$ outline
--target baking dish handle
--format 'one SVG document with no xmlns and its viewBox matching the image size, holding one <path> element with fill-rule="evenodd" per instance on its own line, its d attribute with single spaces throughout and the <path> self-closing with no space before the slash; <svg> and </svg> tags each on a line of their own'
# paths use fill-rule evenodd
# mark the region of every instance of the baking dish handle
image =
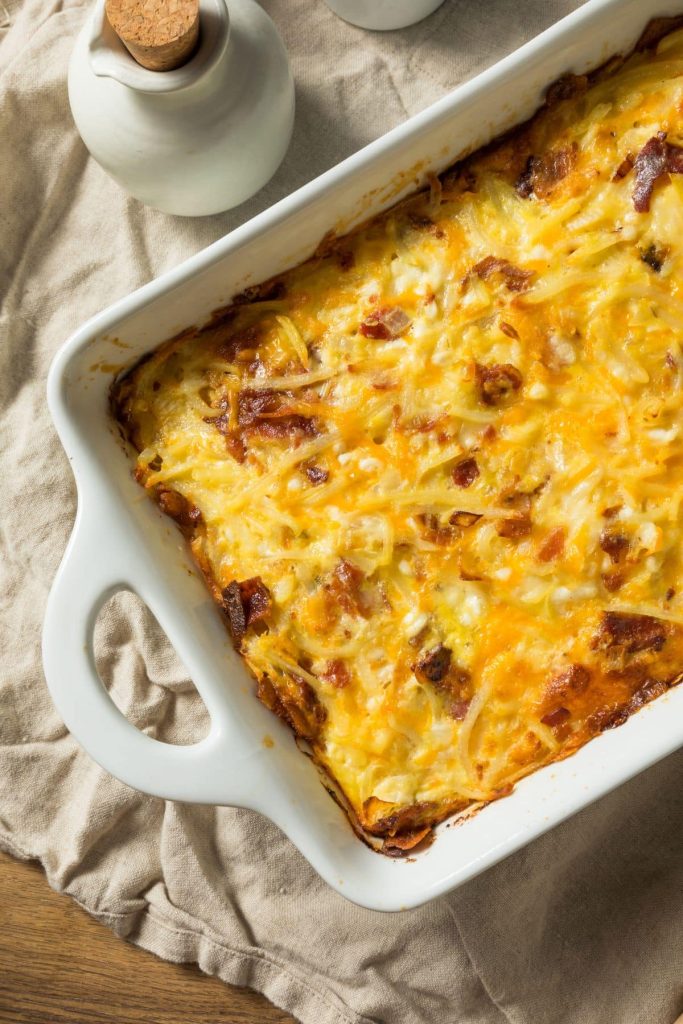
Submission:
<svg viewBox="0 0 683 1024">
<path fill-rule="evenodd" d="M 51 696 L 68 729 L 94 760 L 118 779 L 136 789 L 166 799 L 245 806 L 240 793 L 240 782 L 247 774 L 243 762 L 252 755 L 222 707 L 215 707 L 215 700 L 205 699 L 211 720 L 209 735 L 193 745 L 178 746 L 157 740 L 135 728 L 114 703 L 97 673 L 93 648 L 94 627 L 100 609 L 111 596 L 121 590 L 136 590 L 120 560 L 121 546 L 103 541 L 100 530 L 87 529 L 80 514 L 47 601 L 42 643 L 44 669 Z"/>
</svg>

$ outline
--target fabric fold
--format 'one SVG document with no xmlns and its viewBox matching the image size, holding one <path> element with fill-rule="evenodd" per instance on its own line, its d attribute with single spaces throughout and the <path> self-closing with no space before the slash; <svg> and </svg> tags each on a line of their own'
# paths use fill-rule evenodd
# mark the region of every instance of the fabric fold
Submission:
<svg viewBox="0 0 683 1024">
<path fill-rule="evenodd" d="M 5 0 L 0 6 L 0 109 L 2 113 L 0 248 L 0 465 L 4 506 L 0 523 L 0 848 L 42 862 L 49 882 L 122 937 L 174 962 L 192 962 L 232 984 L 252 986 L 306 1024 L 668 1024 L 683 1008 L 681 981 L 683 930 L 681 754 L 666 761 L 458 892 L 415 911 L 386 916 L 359 909 L 328 889 L 280 832 L 261 816 L 244 810 L 171 804 L 134 792 L 99 769 L 66 731 L 47 693 L 41 669 L 40 634 L 47 593 L 71 530 L 77 501 L 73 479 L 49 418 L 44 392 L 48 367 L 59 346 L 83 320 L 190 255 L 422 108 L 579 5 L 575 0 L 490 0 L 486 5 L 448 0 L 429 20 L 399 33 L 367 33 L 338 21 L 321 0 L 264 0 L 289 48 L 297 85 L 297 119 L 291 148 L 283 165 L 262 193 L 230 214 L 194 220 L 167 217 L 128 198 L 89 157 L 72 124 L 66 90 L 67 61 L 88 7 L 80 0 Z M 136 725 L 169 742 L 192 743 L 207 731 L 207 715 L 186 672 L 149 612 L 129 595 L 119 595 L 101 612 L 96 647 L 99 670 L 114 699 Z"/>
</svg>

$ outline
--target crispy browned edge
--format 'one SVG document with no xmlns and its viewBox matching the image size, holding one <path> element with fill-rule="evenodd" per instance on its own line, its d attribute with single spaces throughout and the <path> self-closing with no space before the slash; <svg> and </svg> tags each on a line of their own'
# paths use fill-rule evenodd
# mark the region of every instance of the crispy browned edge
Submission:
<svg viewBox="0 0 683 1024">
<path fill-rule="evenodd" d="M 373 832 L 364 829 L 343 790 L 318 757 L 308 740 L 298 734 L 292 720 L 285 718 L 300 748 L 315 764 L 324 787 L 345 813 L 355 834 L 373 850 L 394 857 L 421 851 L 432 844 L 435 827 L 449 817 L 454 825 L 468 819 L 490 803 L 513 792 L 516 784 L 506 786 L 488 801 L 444 808 L 422 803 L 413 805 L 380 821 Z M 470 163 L 517 139 L 522 140 L 532 123 L 546 110 L 572 95 L 577 88 L 592 84 L 616 70 L 632 54 L 654 48 L 665 35 L 683 26 L 683 15 L 653 19 L 648 23 L 632 51 L 623 55 L 614 55 L 586 76 L 562 75 L 546 89 L 545 100 L 532 116 L 456 162 L 440 174 L 439 178 L 464 175 Z M 233 298 L 230 304 L 213 311 L 208 322 L 200 327 L 185 328 L 165 344 L 199 336 L 232 319 L 242 305 L 272 297 L 278 292 L 286 271 L 247 289 Z M 139 451 L 140 447 L 135 436 L 135 425 L 128 416 L 126 406 L 135 375 L 141 366 L 158 351 L 158 347 L 115 378 L 110 389 L 110 410 L 124 441 Z M 345 241 L 365 228 L 376 216 L 365 221 L 346 235 L 337 236 L 333 231 L 325 235 L 313 255 L 305 263 L 326 259 L 343 250 Z M 207 560 L 195 558 L 212 597 L 225 616 L 220 586 Z M 549 764 L 565 759 L 594 737 L 590 737 L 537 765 L 529 774 Z M 619 726 L 639 709 L 626 713 L 623 708 L 617 710 L 601 729 Z M 381 214 L 381 219 L 425 191 L 423 187 Z M 191 539 L 192 531 L 179 527 L 187 540 Z M 670 682 L 670 687 L 681 682 L 681 676 Z"/>
</svg>

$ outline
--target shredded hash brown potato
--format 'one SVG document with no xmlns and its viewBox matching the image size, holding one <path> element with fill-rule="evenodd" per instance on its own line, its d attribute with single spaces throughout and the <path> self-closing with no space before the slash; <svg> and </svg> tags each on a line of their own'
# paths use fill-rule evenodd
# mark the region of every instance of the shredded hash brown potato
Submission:
<svg viewBox="0 0 683 1024">
<path fill-rule="evenodd" d="M 545 108 L 525 126 L 434 179 L 431 186 L 284 275 L 246 294 L 202 328 L 190 329 L 152 353 L 114 386 L 112 407 L 137 453 L 136 478 L 184 532 L 267 707 L 287 721 L 334 783 L 358 832 L 395 855 L 429 839 L 432 826 L 454 812 L 505 795 L 522 776 L 569 753 L 663 693 L 683 672 L 683 415 L 683 31 L 677 30 L 589 78 L 565 77 L 550 90 Z"/>
</svg>

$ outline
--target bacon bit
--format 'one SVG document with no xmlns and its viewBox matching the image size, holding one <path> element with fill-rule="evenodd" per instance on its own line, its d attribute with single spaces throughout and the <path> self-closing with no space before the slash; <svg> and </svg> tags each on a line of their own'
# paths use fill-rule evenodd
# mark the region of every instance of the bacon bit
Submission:
<svg viewBox="0 0 683 1024">
<path fill-rule="evenodd" d="M 571 716 L 570 711 L 564 707 L 560 707 L 544 715 L 541 719 L 541 723 L 551 728 L 556 728 L 566 722 Z"/>
<path fill-rule="evenodd" d="M 478 522 L 482 517 L 482 515 L 464 511 L 456 511 L 449 517 L 449 525 L 465 528 L 469 528 Z"/>
<path fill-rule="evenodd" d="M 240 598 L 244 609 L 246 628 L 257 622 L 264 620 L 270 612 L 272 607 L 272 595 L 260 577 L 256 576 L 239 583 Z"/>
<path fill-rule="evenodd" d="M 634 209 L 638 212 L 648 212 L 655 185 L 659 178 L 668 173 L 683 173 L 683 148 L 667 142 L 667 133 L 661 130 L 657 135 L 651 138 L 642 148 L 636 158 L 634 166 L 636 180 L 632 195 Z"/>
<path fill-rule="evenodd" d="M 246 350 L 252 351 L 257 348 L 261 338 L 261 328 L 257 325 L 252 325 L 233 333 L 229 338 L 221 343 L 217 350 L 218 356 L 228 362 L 233 362 L 238 354 Z"/>
<path fill-rule="evenodd" d="M 599 629 L 593 640 L 592 647 L 612 650 L 621 648 L 627 655 L 645 651 L 660 651 L 666 643 L 668 632 L 667 623 L 650 616 L 609 611 L 603 613 Z"/>
<path fill-rule="evenodd" d="M 640 259 L 656 273 L 660 273 L 667 257 L 669 253 L 669 248 L 665 246 L 658 247 L 653 241 L 646 249 L 640 249 Z"/>
<path fill-rule="evenodd" d="M 226 436 L 226 447 L 230 455 L 240 464 L 244 463 L 247 452 L 246 446 L 244 440 L 238 436 Z"/>
<path fill-rule="evenodd" d="M 654 678 L 647 678 L 635 692 L 630 700 L 626 710 L 630 714 L 638 710 L 646 704 L 660 696 L 669 688 L 665 681 Z"/>
<path fill-rule="evenodd" d="M 521 388 L 523 381 L 520 371 L 513 364 L 495 364 L 487 366 L 475 363 L 475 377 L 481 399 L 486 405 L 494 406 L 499 404 Z"/>
<path fill-rule="evenodd" d="M 431 826 L 424 826 L 424 827 L 407 832 L 385 839 L 382 848 L 384 853 L 388 856 L 398 857 L 415 848 L 419 843 L 424 842 L 430 835 L 433 839 L 433 831 Z"/>
<path fill-rule="evenodd" d="M 471 272 L 477 275 L 480 279 L 487 280 L 494 274 L 500 274 L 504 280 L 507 289 L 514 292 L 523 292 L 530 286 L 531 280 L 534 276 L 534 271 L 524 270 L 514 265 L 508 260 L 492 256 L 488 256 L 473 266 Z"/>
<path fill-rule="evenodd" d="M 361 591 L 361 586 L 365 579 L 364 575 L 361 569 L 346 559 L 342 559 L 333 571 L 330 581 L 325 584 L 325 590 L 334 607 L 337 606 L 347 613 L 355 615 L 368 613 L 368 606 Z"/>
<path fill-rule="evenodd" d="M 613 175 L 612 180 L 614 182 L 621 180 L 628 175 L 633 168 L 635 160 L 634 156 L 630 153 L 628 153 L 618 166 Z"/>
<path fill-rule="evenodd" d="M 532 525 L 530 516 L 528 514 L 516 519 L 505 519 L 499 520 L 496 524 L 496 528 L 498 535 L 504 538 L 516 540 L 526 537 L 531 533 Z"/>
<path fill-rule="evenodd" d="M 264 675 L 258 680 L 257 696 L 268 708 L 288 723 L 297 735 L 309 740 L 315 739 L 326 718 L 326 711 L 319 701 L 315 692 L 308 682 L 295 675 L 289 675 L 287 689 L 283 686 L 276 688 L 268 676 Z"/>
<path fill-rule="evenodd" d="M 482 441 L 492 442 L 497 438 L 497 433 L 494 427 L 490 423 L 485 429 L 482 434 Z"/>
<path fill-rule="evenodd" d="M 158 502 L 163 512 L 172 518 L 177 519 L 183 518 L 187 513 L 187 500 L 180 494 L 173 490 L 160 490 L 158 493 Z"/>
<path fill-rule="evenodd" d="M 565 100 L 570 99 L 586 91 L 588 87 L 589 81 L 587 75 L 578 75 L 568 72 L 562 76 L 548 87 L 545 96 L 545 102 L 547 106 L 551 106 Z"/>
<path fill-rule="evenodd" d="M 540 561 L 545 562 L 551 561 L 559 557 L 563 554 L 565 545 L 565 529 L 560 527 L 552 531 L 541 546 L 538 552 L 538 557 Z"/>
<path fill-rule="evenodd" d="M 423 655 L 414 668 L 415 675 L 421 683 L 440 684 L 446 677 L 451 667 L 452 651 L 442 644 L 440 644 Z"/>
<path fill-rule="evenodd" d="M 547 689 L 547 695 L 558 698 L 563 698 L 584 692 L 590 683 L 591 673 L 584 665 L 576 663 L 571 666 L 551 679 Z"/>
<path fill-rule="evenodd" d="M 325 722 L 327 716 L 325 708 L 319 701 L 315 692 L 309 683 L 296 675 L 291 675 L 290 679 L 294 685 L 296 693 L 296 704 L 292 708 L 287 701 L 285 706 L 294 720 L 294 708 L 305 713 L 304 723 L 306 731 L 302 725 L 293 721 L 294 726 L 299 734 L 309 739 L 313 739 L 319 731 L 319 727 Z"/>
<path fill-rule="evenodd" d="M 610 506 L 603 510 L 602 515 L 604 518 L 611 519 L 615 518 L 621 510 L 623 506 L 620 504 L 616 505 Z"/>
<path fill-rule="evenodd" d="M 665 595 L 665 601 L 670 602 L 676 594 L 676 591 L 674 587 L 669 587 Z"/>
<path fill-rule="evenodd" d="M 244 607 L 242 603 L 239 584 L 237 581 L 232 581 L 222 592 L 223 607 L 226 613 L 233 644 L 238 651 L 246 631 L 246 617 Z"/>
<path fill-rule="evenodd" d="M 224 588 L 221 593 L 223 607 L 226 613 L 234 646 L 238 650 L 248 628 L 255 623 L 264 620 L 270 613 L 272 606 L 272 597 L 269 590 L 263 583 L 259 576 L 241 582 L 233 581 Z"/>
<path fill-rule="evenodd" d="M 425 539 L 435 544 L 447 544 L 451 542 L 455 535 L 455 531 L 450 526 L 442 524 L 438 514 L 434 513 L 423 513 L 417 516 L 419 522 L 423 525 Z"/>
<path fill-rule="evenodd" d="M 321 467 L 314 465 L 309 465 L 304 468 L 305 474 L 311 483 L 316 486 L 326 483 L 329 478 L 329 471 Z"/>
<path fill-rule="evenodd" d="M 322 674 L 324 679 L 331 683 L 336 689 L 342 689 L 346 687 L 352 679 L 346 662 L 341 659 L 334 659 L 327 662 L 326 668 Z"/>
<path fill-rule="evenodd" d="M 238 394 L 238 422 L 240 427 L 247 428 L 252 427 L 259 422 L 262 416 L 275 413 L 282 406 L 282 397 L 281 393 L 268 389 L 261 390 L 243 389 Z"/>
<path fill-rule="evenodd" d="M 240 391 L 237 401 L 237 415 L 238 431 L 232 430 L 230 414 L 226 411 L 217 417 L 206 417 L 205 422 L 209 423 L 226 437 L 228 449 L 238 462 L 243 462 L 246 454 L 246 447 L 243 435 L 256 435 L 271 439 L 295 439 L 318 434 L 318 429 L 315 419 L 292 411 L 289 403 L 294 399 L 290 392 L 276 392 L 268 389 L 256 390 L 246 388 Z"/>
<path fill-rule="evenodd" d="M 294 396 L 289 392 L 272 391 L 266 388 L 257 391 L 250 388 L 243 388 L 238 397 L 238 424 L 241 432 L 272 438 L 284 438 L 311 437 L 317 433 L 317 426 L 313 418 L 292 412 L 290 403 Z M 245 447 L 244 440 L 239 433 L 231 429 L 229 413 L 225 412 L 216 417 L 205 417 L 205 423 L 209 423 L 224 436 L 238 441 L 229 452 L 240 462 L 244 461 Z"/>
<path fill-rule="evenodd" d="M 589 717 L 588 722 L 589 727 L 601 732 L 611 728 L 615 728 L 625 723 L 629 717 L 628 712 L 625 708 L 617 708 L 615 709 L 601 709 L 595 712 Z"/>
<path fill-rule="evenodd" d="M 430 685 L 438 692 L 449 698 L 446 708 L 447 712 L 451 715 L 453 703 L 462 703 L 469 704 L 471 675 L 468 670 L 452 660 L 452 651 L 441 643 L 422 655 L 417 664 L 412 667 L 417 680 L 424 685 Z"/>
<path fill-rule="evenodd" d="M 286 392 L 281 393 L 268 390 L 243 389 L 238 395 L 238 422 L 240 427 L 248 433 L 255 433 L 267 438 L 276 438 L 314 436 L 319 432 L 314 419 L 291 411 L 291 406 L 286 404 L 292 400 L 291 394 Z"/>
<path fill-rule="evenodd" d="M 213 426 L 222 434 L 227 437 L 230 436 L 230 416 L 228 412 L 225 412 L 217 417 L 204 417 L 204 422 L 205 422 Z"/>
<path fill-rule="evenodd" d="M 503 334 L 513 339 L 519 339 L 519 334 L 515 327 L 509 323 L 505 321 L 499 321 L 499 328 Z"/>
<path fill-rule="evenodd" d="M 534 191 L 533 177 L 536 158 L 530 154 L 524 167 L 515 184 L 515 190 L 520 197 L 526 199 L 530 198 Z"/>
<path fill-rule="evenodd" d="M 360 325 L 360 333 L 365 337 L 376 340 L 387 340 L 397 338 L 403 334 L 411 322 L 410 317 L 400 307 L 382 307 L 370 313 Z"/>
<path fill-rule="evenodd" d="M 601 548 L 609 557 L 613 564 L 619 564 L 624 558 L 630 546 L 629 538 L 623 534 L 605 530 L 600 534 L 599 544 Z"/>
<path fill-rule="evenodd" d="M 361 569 L 345 559 L 342 559 L 334 570 L 334 576 L 343 586 L 352 590 L 357 590 L 364 578 Z"/>
<path fill-rule="evenodd" d="M 496 524 L 497 533 L 501 536 L 508 539 L 520 539 L 529 535 L 532 527 L 532 523 L 530 514 L 532 495 L 528 493 L 504 490 L 500 500 L 506 505 L 520 514 L 517 518 L 498 520 Z M 545 481 L 531 493 L 537 493 L 543 488 Z"/>
<path fill-rule="evenodd" d="M 394 837 L 399 833 L 403 834 L 422 828 L 425 815 L 434 808 L 434 803 L 423 801 L 402 808 L 376 821 L 374 825 L 369 827 L 369 830 L 376 834 L 385 834 Z M 364 802 L 366 813 L 372 813 L 373 806 L 384 803 L 373 796 Z"/>
<path fill-rule="evenodd" d="M 603 585 L 608 592 L 612 593 L 618 591 L 625 582 L 625 576 L 623 572 L 618 570 L 602 573 L 601 578 Z"/>
<path fill-rule="evenodd" d="M 539 157 L 531 155 L 516 183 L 515 188 L 520 197 L 528 199 L 533 193 L 540 199 L 547 199 L 552 193 L 555 186 L 569 174 L 576 164 L 578 153 L 578 147 L 575 143 L 560 150 L 550 150 Z"/>
<path fill-rule="evenodd" d="M 465 489 L 469 488 L 480 475 L 480 471 L 476 459 L 471 456 L 455 464 L 450 472 L 454 483 L 459 487 Z"/>
<path fill-rule="evenodd" d="M 164 513 L 176 521 L 182 532 L 186 535 L 191 534 L 194 530 L 203 520 L 201 510 L 188 501 L 183 495 L 173 489 L 159 488 L 156 493 L 159 506 Z"/>
</svg>

